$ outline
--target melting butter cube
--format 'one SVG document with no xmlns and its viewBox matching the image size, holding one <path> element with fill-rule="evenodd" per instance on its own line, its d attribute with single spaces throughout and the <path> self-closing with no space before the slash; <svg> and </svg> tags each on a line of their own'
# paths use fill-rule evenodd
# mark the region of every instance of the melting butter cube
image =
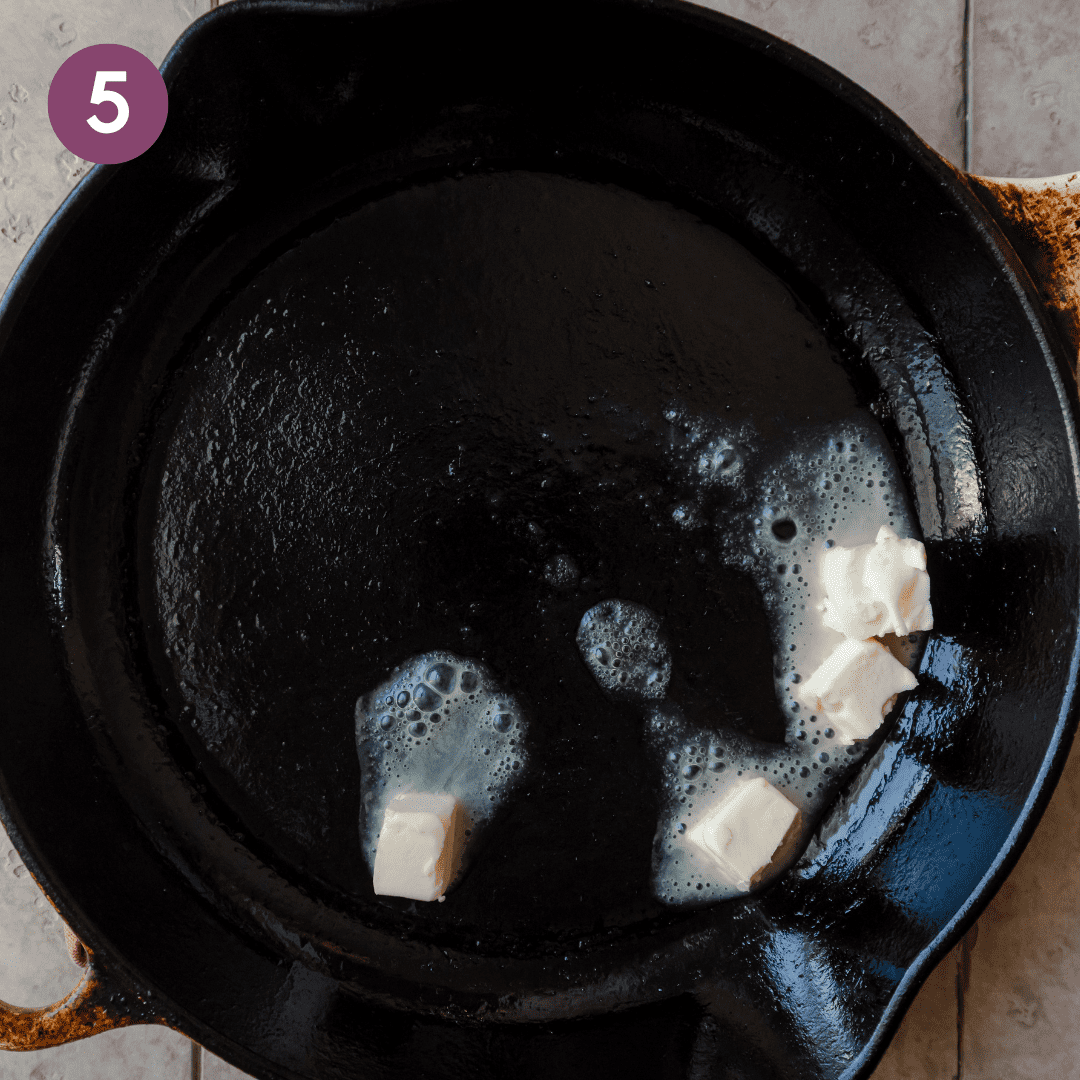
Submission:
<svg viewBox="0 0 1080 1080">
<path fill-rule="evenodd" d="M 837 742 L 848 744 L 869 737 L 891 709 L 898 693 L 914 688 L 917 684 L 916 677 L 876 640 L 859 641 L 847 640 L 836 647 L 827 659 L 799 688 L 795 696 L 802 706 L 821 716 L 834 730 Z"/>
<path fill-rule="evenodd" d="M 376 849 L 373 872 L 373 885 L 375 894 L 405 897 L 422 901 L 440 900 L 457 873 L 464 840 L 463 806 L 450 794 L 408 793 L 395 796 L 387 805 Z"/>
<path fill-rule="evenodd" d="M 766 780 L 760 778 L 735 780 L 701 821 L 688 832 L 688 839 L 698 849 L 712 859 L 725 883 L 743 892 L 749 891 L 757 876 L 770 864 L 785 840 L 799 812 L 796 806 Z"/>
<path fill-rule="evenodd" d="M 924 545 L 915 539 L 900 539 L 888 525 L 880 527 L 875 543 L 850 548 L 834 547 L 822 556 L 820 577 L 826 596 L 822 606 L 824 624 L 851 639 L 862 640 L 890 633 L 901 635 L 932 629 L 933 621 Z"/>
</svg>

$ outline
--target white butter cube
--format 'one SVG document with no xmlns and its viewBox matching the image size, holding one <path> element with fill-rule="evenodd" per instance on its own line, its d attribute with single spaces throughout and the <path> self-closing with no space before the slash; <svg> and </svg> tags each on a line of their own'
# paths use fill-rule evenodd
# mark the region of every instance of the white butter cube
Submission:
<svg viewBox="0 0 1080 1080">
<path fill-rule="evenodd" d="M 892 707 L 897 693 L 917 687 L 917 680 L 910 670 L 896 660 L 888 650 L 875 640 L 860 641 L 846 640 L 836 647 L 827 659 L 797 690 L 795 696 L 802 706 L 819 715 L 833 728 L 838 742 L 847 744 L 869 737 Z"/>
<path fill-rule="evenodd" d="M 375 894 L 398 896 L 424 901 L 440 900 L 457 873 L 463 841 L 463 814 L 460 802 L 451 794 L 408 793 L 395 796 L 386 807 L 376 850 L 373 871 L 373 885 Z"/>
<path fill-rule="evenodd" d="M 899 635 L 932 629 L 933 621 L 924 544 L 914 539 L 900 539 L 890 527 L 882 526 L 874 543 L 850 548 L 834 547 L 822 556 L 820 577 L 826 596 L 822 606 L 824 624 L 855 641 L 891 633 Z"/>
<path fill-rule="evenodd" d="M 709 810 L 704 819 L 689 831 L 688 838 L 693 845 L 712 859 L 725 883 L 743 892 L 749 891 L 756 875 L 771 862 L 798 814 L 798 808 L 766 780 L 760 778 L 736 780 Z"/>
</svg>

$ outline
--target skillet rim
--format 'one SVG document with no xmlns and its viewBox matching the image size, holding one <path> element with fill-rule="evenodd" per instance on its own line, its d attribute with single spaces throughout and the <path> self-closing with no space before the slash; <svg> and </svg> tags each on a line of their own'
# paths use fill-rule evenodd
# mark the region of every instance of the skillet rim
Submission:
<svg viewBox="0 0 1080 1080">
<path fill-rule="evenodd" d="M 1038 297 L 1038 290 L 1026 267 L 965 176 L 929 147 L 903 120 L 861 87 L 819 59 L 748 23 L 678 0 L 597 0 L 597 7 L 657 9 L 674 18 L 731 39 L 761 55 L 771 51 L 789 68 L 820 86 L 839 101 L 852 107 L 904 148 L 918 167 L 933 178 L 968 227 L 975 229 L 1018 301 L 1044 355 L 1055 358 L 1050 370 L 1066 427 L 1074 483 L 1080 488 L 1080 458 L 1076 435 L 1080 406 L 1074 381 L 1065 379 L 1066 350 Z M 898 1023 L 931 969 L 971 926 L 1012 869 L 1046 809 L 1062 771 L 1076 731 L 1078 716 L 1076 689 L 1080 660 L 1080 634 L 1076 635 L 1070 660 L 1067 686 L 1049 744 L 1012 829 L 976 887 L 946 925 L 907 968 L 873 1034 L 844 1075 L 851 1077 L 866 1075 L 884 1051 Z M 200 46 L 200 38 L 221 19 L 254 17 L 266 10 L 304 15 L 352 17 L 386 11 L 452 5 L 452 0 L 236 0 L 194 21 L 173 46 L 160 69 L 168 86 L 188 54 Z M 32 244 L 0 301 L 0 353 L 44 265 L 57 253 L 71 225 L 85 212 L 119 165 L 96 165 L 66 198 Z M 0 773 L 0 815 L 36 880 L 50 883 L 46 858 L 37 858 L 34 842 L 24 831 Z M 64 888 L 49 887 L 47 893 L 81 938 L 87 929 Z M 109 956 L 109 967 L 127 968 L 122 959 Z M 131 974 L 130 979 L 136 986 L 144 981 Z M 94 942 L 93 927 L 85 939 Z"/>
</svg>

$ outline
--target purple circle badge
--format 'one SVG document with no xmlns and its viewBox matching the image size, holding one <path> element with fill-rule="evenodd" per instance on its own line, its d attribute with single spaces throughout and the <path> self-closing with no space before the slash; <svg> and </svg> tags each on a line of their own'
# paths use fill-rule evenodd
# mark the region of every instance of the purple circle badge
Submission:
<svg viewBox="0 0 1080 1080">
<path fill-rule="evenodd" d="M 75 53 L 62 64 L 51 82 L 48 97 L 49 118 L 54 131 L 67 150 L 81 158 L 96 163 L 120 163 L 141 155 L 156 141 L 164 126 L 168 111 L 167 91 L 160 73 L 151 61 L 137 50 L 119 44 L 101 44 L 85 48 Z"/>
</svg>

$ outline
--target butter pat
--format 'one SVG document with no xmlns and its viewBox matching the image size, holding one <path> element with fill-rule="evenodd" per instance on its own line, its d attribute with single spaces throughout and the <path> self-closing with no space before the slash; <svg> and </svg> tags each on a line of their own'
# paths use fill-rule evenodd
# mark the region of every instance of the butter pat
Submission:
<svg viewBox="0 0 1080 1080">
<path fill-rule="evenodd" d="M 912 689 L 917 685 L 916 677 L 876 640 L 857 641 L 847 640 L 838 645 L 826 660 L 798 689 L 794 696 L 802 706 L 819 715 L 834 729 L 837 742 L 847 744 L 869 737 L 892 707 L 898 693 Z"/>
<path fill-rule="evenodd" d="M 851 639 L 862 640 L 890 633 L 901 635 L 932 629 L 933 621 L 924 545 L 915 539 L 901 539 L 888 525 L 880 527 L 875 543 L 850 548 L 834 547 L 822 556 L 820 577 L 826 596 L 822 606 L 824 624 Z"/>
<path fill-rule="evenodd" d="M 689 831 L 688 840 L 714 862 L 721 877 L 726 884 L 742 892 L 749 892 L 756 876 L 768 866 L 782 844 L 798 814 L 797 807 L 765 779 L 760 778 L 735 780 L 700 822 Z"/>
<path fill-rule="evenodd" d="M 408 793 L 395 796 L 387 805 L 377 844 L 373 872 L 374 893 L 428 901 L 440 899 L 457 874 L 464 837 L 463 811 L 460 802 L 451 794 Z"/>
</svg>

